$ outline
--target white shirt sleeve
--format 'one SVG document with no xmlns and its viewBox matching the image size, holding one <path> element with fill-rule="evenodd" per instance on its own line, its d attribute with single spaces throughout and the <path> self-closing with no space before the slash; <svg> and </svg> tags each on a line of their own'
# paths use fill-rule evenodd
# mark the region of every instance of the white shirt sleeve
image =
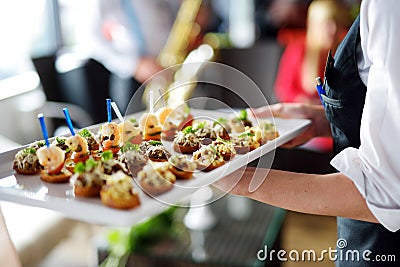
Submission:
<svg viewBox="0 0 400 267">
<path fill-rule="evenodd" d="M 361 132 L 360 136 L 361 144 L 360 149 L 350 148 L 345 149 L 334 158 L 331 163 L 335 168 L 351 179 L 367 202 L 368 207 L 381 224 L 391 231 L 397 231 L 400 227 L 400 33 L 400 17 L 396 13 L 400 8 L 400 0 L 363 0 L 361 6 L 360 21 L 361 44 L 363 57 L 362 64 L 363 69 L 369 69 L 366 98 L 361 123 Z"/>
</svg>

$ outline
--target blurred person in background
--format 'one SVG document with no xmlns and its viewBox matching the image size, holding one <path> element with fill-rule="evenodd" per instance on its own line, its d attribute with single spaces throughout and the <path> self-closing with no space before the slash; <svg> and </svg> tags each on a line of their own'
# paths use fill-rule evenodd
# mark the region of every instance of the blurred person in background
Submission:
<svg viewBox="0 0 400 267">
<path fill-rule="evenodd" d="M 110 89 L 110 97 L 117 102 L 122 112 L 125 110 L 132 95 L 139 86 L 153 75 L 163 69 L 157 61 L 157 57 L 168 39 L 182 1 L 170 0 L 98 0 L 98 8 L 95 22 L 92 27 L 90 46 L 92 58 L 106 67 L 111 72 Z M 190 42 L 189 50 L 199 44 L 202 34 L 212 28 L 215 21 L 208 1 L 203 1 L 196 18 L 197 34 Z"/>
<path fill-rule="evenodd" d="M 350 22 L 347 6 L 336 0 L 315 0 L 309 5 L 307 16 L 307 27 L 304 35 L 303 32 L 287 37 L 287 42 L 280 63 L 278 70 L 274 88 L 277 99 L 281 102 L 293 102 L 313 104 L 322 104 L 315 88 L 315 78 L 324 76 L 325 61 L 329 50 L 334 54 L 337 47 L 347 32 Z M 332 142 L 331 138 L 315 138 L 305 146 L 311 149 L 325 152 L 332 150 Z"/>
<path fill-rule="evenodd" d="M 276 38 L 280 29 L 286 28 L 295 29 L 304 29 L 306 25 L 307 8 L 311 0 L 256 0 L 256 21 L 258 29 L 259 38 Z"/>
</svg>

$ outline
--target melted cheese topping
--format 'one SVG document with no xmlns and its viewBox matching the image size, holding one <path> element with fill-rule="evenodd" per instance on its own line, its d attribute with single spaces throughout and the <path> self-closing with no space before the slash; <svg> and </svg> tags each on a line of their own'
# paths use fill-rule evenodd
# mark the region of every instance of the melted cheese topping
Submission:
<svg viewBox="0 0 400 267">
<path fill-rule="evenodd" d="M 200 163 L 200 164 L 208 166 L 212 164 L 216 164 L 224 161 L 223 159 L 218 153 L 216 149 L 213 145 L 206 145 L 208 146 L 203 146 L 197 151 L 193 153 L 193 158 L 195 161 Z"/>
<path fill-rule="evenodd" d="M 90 186 L 100 186 L 102 185 L 105 178 L 104 173 L 100 164 L 97 165 L 97 166 L 90 171 L 89 172 L 85 171 L 85 172 L 80 174 L 76 173 L 71 177 L 70 182 L 72 185 L 92 187 Z"/>
<path fill-rule="evenodd" d="M 138 191 L 134 188 L 132 178 L 121 171 L 118 172 L 106 178 L 106 184 L 104 188 L 104 189 L 107 193 L 111 195 L 111 198 L 124 200 L 125 199 L 130 199 L 134 194 L 134 196 L 138 195 Z"/>
<path fill-rule="evenodd" d="M 236 152 L 232 143 L 227 141 L 223 141 L 217 140 L 215 141 L 212 142 L 212 143 L 218 152 L 223 155 L 228 154 L 236 154 Z"/>
<path fill-rule="evenodd" d="M 16 155 L 15 156 L 14 163 L 17 167 L 18 169 L 31 170 L 38 169 L 35 167 L 39 167 L 39 161 L 37 156 L 36 153 L 31 153 L 27 150 L 23 149 L 19 151 L 18 151 Z"/>
<path fill-rule="evenodd" d="M 175 143 L 182 146 L 196 146 L 200 144 L 200 141 L 194 133 L 190 133 L 186 134 L 184 132 L 180 131 L 181 132 L 178 132 L 174 140 L 174 144 Z"/>
<path fill-rule="evenodd" d="M 167 185 L 173 183 L 175 183 L 176 179 L 175 175 L 169 170 L 169 166 L 168 162 L 164 163 L 156 163 L 149 165 L 144 166 L 143 170 L 138 173 L 138 178 L 143 182 L 153 186 L 162 186 Z"/>
<path fill-rule="evenodd" d="M 170 164 L 180 170 L 191 172 L 194 172 L 196 169 L 197 165 L 193 162 L 188 159 L 186 155 L 175 155 L 169 158 L 169 160 Z"/>
</svg>

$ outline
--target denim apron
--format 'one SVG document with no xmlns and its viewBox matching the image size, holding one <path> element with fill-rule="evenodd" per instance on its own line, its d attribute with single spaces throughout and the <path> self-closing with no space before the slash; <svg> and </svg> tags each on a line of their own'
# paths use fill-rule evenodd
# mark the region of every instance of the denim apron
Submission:
<svg viewBox="0 0 400 267">
<path fill-rule="evenodd" d="M 365 100 L 366 88 L 361 79 L 358 72 L 356 53 L 356 49 L 360 42 L 359 25 L 359 18 L 358 16 L 348 33 L 338 48 L 334 58 L 328 56 L 325 72 L 325 81 L 323 86 L 325 91 L 321 96 L 324 103 L 326 115 L 331 124 L 331 129 L 334 140 L 334 153 L 336 154 L 348 147 L 358 148 L 360 145 L 360 126 L 362 113 Z M 365 222 L 344 218 L 337 218 L 338 232 L 337 255 L 336 266 L 358 266 L 362 267 L 371 266 L 400 266 L 400 231 L 393 233 L 387 230 L 379 224 Z M 394 262 L 378 262 L 375 255 L 395 255 L 397 264 Z M 370 261 L 363 260 L 363 252 L 366 260 L 370 259 Z M 383 256 L 379 258 L 383 260 Z"/>
</svg>

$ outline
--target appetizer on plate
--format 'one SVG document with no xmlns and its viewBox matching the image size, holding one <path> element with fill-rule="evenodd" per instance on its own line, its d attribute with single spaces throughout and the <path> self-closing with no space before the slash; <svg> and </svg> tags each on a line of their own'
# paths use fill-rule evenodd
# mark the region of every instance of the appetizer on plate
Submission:
<svg viewBox="0 0 400 267">
<path fill-rule="evenodd" d="M 119 171 L 121 171 L 125 173 L 125 174 L 129 174 L 129 172 L 126 167 L 124 163 L 114 157 L 113 153 L 111 151 L 107 150 L 107 151 L 102 152 L 101 159 L 103 169 L 105 174 L 110 175 Z"/>
<path fill-rule="evenodd" d="M 195 134 L 203 145 L 206 145 L 211 144 L 212 141 L 217 139 L 218 135 L 213 126 L 207 121 L 194 121 L 192 128 Z"/>
<path fill-rule="evenodd" d="M 213 130 L 218 138 L 225 140 L 229 140 L 230 138 L 228 130 L 227 130 L 223 124 L 218 123 L 214 123 L 213 126 Z"/>
<path fill-rule="evenodd" d="M 71 177 L 70 181 L 73 186 L 75 196 L 86 197 L 98 197 L 101 189 L 105 182 L 104 175 L 102 168 L 100 163 L 96 161 L 92 158 L 89 158 L 85 163 L 81 162 L 77 163 L 75 167 L 74 175 Z"/>
<path fill-rule="evenodd" d="M 218 124 L 222 126 L 228 133 L 232 131 L 231 126 L 230 128 L 229 121 L 225 118 L 221 117 L 217 119 L 213 124 L 213 126 L 216 126 Z"/>
<path fill-rule="evenodd" d="M 122 209 L 132 209 L 140 205 L 140 200 L 138 191 L 134 187 L 132 178 L 121 171 L 120 171 L 106 178 L 106 183 L 100 191 L 100 196 L 101 202 L 105 205 L 113 208 Z"/>
<path fill-rule="evenodd" d="M 215 141 L 212 142 L 212 144 L 216 149 L 218 153 L 222 156 L 225 161 L 229 161 L 229 160 L 233 159 L 236 154 L 236 151 L 231 141 L 227 140 L 224 140 L 220 138 Z"/>
<path fill-rule="evenodd" d="M 245 110 L 240 110 L 238 116 L 234 116 L 230 118 L 229 123 L 230 127 L 232 130 L 232 132 L 239 133 L 241 133 L 245 131 L 245 127 L 251 127 L 252 125 L 252 123 L 249 119 L 248 121 L 247 111 Z"/>
<path fill-rule="evenodd" d="M 245 132 L 233 137 L 232 140 L 233 145 L 235 150 L 236 150 L 237 154 L 244 154 L 257 148 L 261 145 L 260 144 L 256 139 L 254 134 L 250 132 Z"/>
<path fill-rule="evenodd" d="M 196 135 L 194 130 L 193 130 L 192 126 L 189 126 L 184 129 L 183 130 L 178 132 L 173 142 L 173 147 L 176 152 L 179 152 L 185 154 L 190 154 L 199 149 L 200 145 L 200 141 Z"/>
<path fill-rule="evenodd" d="M 66 142 L 72 153 L 71 158 L 75 163 L 79 162 L 83 162 L 87 160 L 90 156 L 88 144 L 85 138 L 79 135 L 73 135 L 68 138 Z"/>
<path fill-rule="evenodd" d="M 206 146 L 202 146 L 199 150 L 193 153 L 193 161 L 197 164 L 197 168 L 203 171 L 207 172 L 215 169 L 225 164 L 225 162 L 223 158 L 217 150 L 213 145 L 207 145 Z"/>
<path fill-rule="evenodd" d="M 191 114 L 191 110 L 187 103 L 184 103 L 180 105 L 175 107 L 174 107 L 173 111 L 170 115 L 171 118 L 172 116 L 174 123 L 176 123 L 178 126 L 178 130 L 181 130 L 187 127 L 187 126 L 191 126 L 193 122 L 193 115 Z"/>
<path fill-rule="evenodd" d="M 275 125 L 269 122 L 263 122 L 258 125 L 254 127 L 246 127 L 245 133 L 246 132 L 254 135 L 254 139 L 262 145 L 266 144 L 269 140 L 272 140 L 280 136 L 276 129 Z"/>
<path fill-rule="evenodd" d="M 156 115 L 154 114 L 148 113 L 144 113 L 141 117 L 139 121 L 139 125 L 141 130 L 142 130 L 144 140 L 148 141 L 149 140 L 158 140 L 158 142 L 161 138 L 162 127 L 161 126 Z"/>
<path fill-rule="evenodd" d="M 41 179 L 46 182 L 55 183 L 61 183 L 68 182 L 72 174 L 66 169 L 64 167 L 65 154 L 63 150 L 55 145 L 51 145 L 48 147 L 42 147 L 37 150 L 37 155 L 39 162 L 44 168 L 40 174 Z"/>
<path fill-rule="evenodd" d="M 165 146 L 161 146 L 157 145 L 158 146 L 152 146 L 148 148 L 147 153 L 148 158 L 152 161 L 159 162 L 163 162 L 168 161 L 168 158 L 172 155 L 163 147 Z"/>
<path fill-rule="evenodd" d="M 88 146 L 89 150 L 92 151 L 98 151 L 100 148 L 99 142 L 97 140 L 93 133 L 92 133 L 87 129 L 82 129 L 79 133 L 79 135 L 86 139 Z"/>
<path fill-rule="evenodd" d="M 168 159 L 171 155 L 164 147 L 161 141 L 146 141 L 146 142 L 142 142 L 139 147 L 142 152 L 152 161 L 161 162 L 168 161 Z"/>
<path fill-rule="evenodd" d="M 275 138 L 279 137 L 279 133 L 274 124 L 268 121 L 264 122 L 259 123 L 258 128 L 260 129 L 262 138 L 262 141 L 266 141 L 275 139 Z"/>
<path fill-rule="evenodd" d="M 174 110 L 170 107 L 161 107 L 156 113 L 159 122 L 162 128 L 161 138 L 168 141 L 172 141 L 179 128 L 179 125 L 177 125 L 178 121 L 173 118 L 172 115 Z"/>
<path fill-rule="evenodd" d="M 155 163 L 144 166 L 143 170 L 138 173 L 139 184 L 140 184 L 144 192 L 150 195 L 158 195 L 166 192 L 172 189 L 176 180 L 175 175 L 170 171 L 168 162 L 164 163 Z"/>
<path fill-rule="evenodd" d="M 42 169 L 42 167 L 39 162 L 37 155 L 37 149 L 45 145 L 44 142 L 36 142 L 21 150 L 16 153 L 13 163 L 13 168 L 17 173 L 25 175 L 32 175 L 39 174 Z"/>
<path fill-rule="evenodd" d="M 169 158 L 170 167 L 169 170 L 179 179 L 188 179 L 192 178 L 193 174 L 197 167 L 196 163 L 193 163 L 195 162 L 189 160 L 186 155 L 175 155 Z"/>
<path fill-rule="evenodd" d="M 124 152 L 122 156 L 122 162 L 126 162 L 125 163 L 130 173 L 133 177 L 136 177 L 138 172 L 142 170 L 144 166 L 148 163 L 148 157 L 137 148 L 133 149 L 127 149 L 122 152 Z"/>
<path fill-rule="evenodd" d="M 100 131 L 100 143 L 103 151 L 110 150 L 116 156 L 120 149 L 121 137 L 120 131 L 118 127 L 118 124 L 114 122 L 107 122 L 102 125 Z"/>
<path fill-rule="evenodd" d="M 65 158 L 69 158 L 71 155 L 71 151 L 69 147 L 66 142 L 67 140 L 67 138 L 65 137 L 56 137 L 53 142 L 52 144 L 53 144 L 61 148 L 65 153 Z"/>
<path fill-rule="evenodd" d="M 122 122 L 118 124 L 118 129 L 119 127 L 120 134 L 122 137 L 122 143 L 124 144 L 128 142 L 134 144 L 140 144 L 142 141 L 142 134 L 138 124 L 135 119 L 130 119 Z"/>
</svg>

